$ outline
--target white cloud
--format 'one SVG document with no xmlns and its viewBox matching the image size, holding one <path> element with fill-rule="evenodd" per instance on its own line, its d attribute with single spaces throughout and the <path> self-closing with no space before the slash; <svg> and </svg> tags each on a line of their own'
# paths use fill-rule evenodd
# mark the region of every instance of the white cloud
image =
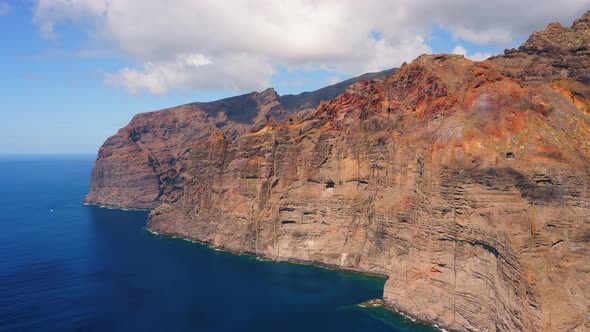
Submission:
<svg viewBox="0 0 590 332">
<path fill-rule="evenodd" d="M 38 25 L 41 32 L 47 38 L 56 38 L 55 27 L 57 24 L 69 22 L 80 23 L 89 23 L 84 20 L 97 21 L 102 17 L 106 16 L 106 10 L 111 0 L 37 0 L 33 16 L 33 22 Z M 96 27 L 100 30 L 100 25 Z"/>
<path fill-rule="evenodd" d="M 0 16 L 2 16 L 8 14 L 11 10 L 11 6 L 7 2 L 1 1 L 0 2 Z"/>
<path fill-rule="evenodd" d="M 244 90 L 262 90 L 268 87 L 268 83 L 274 73 L 273 68 L 263 60 L 246 54 L 232 55 L 216 63 L 201 54 L 180 54 L 172 61 L 145 62 L 142 70 L 125 68 L 116 73 L 108 74 L 105 80 L 107 84 L 124 87 L 132 94 L 137 94 L 145 89 L 154 94 L 163 94 L 171 89 L 188 90 L 221 89 L 246 91 Z"/>
<path fill-rule="evenodd" d="M 474 61 L 482 61 L 492 56 L 491 54 L 478 52 L 479 53 L 469 54 L 468 52 L 463 46 L 459 45 L 457 45 L 453 50 L 451 53 L 454 54 L 463 55 L 464 57 Z"/>
<path fill-rule="evenodd" d="M 590 6 L 590 0 L 562 0 L 557 7 L 554 1 L 525 0 L 521 1 L 503 0 L 488 2 L 461 0 L 399 0 L 395 1 L 375 0 L 357 1 L 353 0 L 227 1 L 205 0 L 196 1 L 188 0 L 163 1 L 158 0 L 38 0 L 34 12 L 34 20 L 44 35 L 55 39 L 60 24 L 75 24 L 88 31 L 91 40 L 143 64 L 143 69 L 126 68 L 109 76 L 108 82 L 129 88 L 132 93 L 145 88 L 154 93 L 163 93 L 172 88 L 195 89 L 229 87 L 247 90 L 269 85 L 273 70 L 278 65 L 291 68 L 327 68 L 340 74 L 354 74 L 394 67 L 432 50 L 428 44 L 429 34 L 434 26 L 440 26 L 451 32 L 454 38 L 478 44 L 492 43 L 500 47 L 511 47 L 515 39 L 522 39 L 553 21 L 561 21 L 567 26 Z M 187 63 L 186 55 L 198 55 L 211 62 L 194 66 Z M 485 55 L 475 53 L 467 57 L 481 57 Z M 211 74 L 213 69 L 220 71 L 218 75 Z"/>
</svg>

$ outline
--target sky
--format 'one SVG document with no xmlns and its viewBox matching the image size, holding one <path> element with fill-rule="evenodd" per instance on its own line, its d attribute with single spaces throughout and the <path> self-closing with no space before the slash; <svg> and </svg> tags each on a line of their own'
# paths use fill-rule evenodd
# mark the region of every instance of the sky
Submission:
<svg viewBox="0 0 590 332">
<path fill-rule="evenodd" d="M 520 45 L 532 32 L 544 29 L 549 22 L 560 22 L 566 27 L 590 8 L 590 0 L 561 0 L 558 6 L 554 0 L 485 1 L 465 0 L 356 0 L 319 1 L 315 0 L 261 1 L 155 0 L 0 0 L 0 41 L 3 45 L 0 52 L 0 154 L 95 154 L 103 141 L 128 123 L 134 114 L 199 101 L 208 101 L 273 87 L 282 95 L 311 91 L 365 73 L 397 67 L 425 53 L 457 53 L 477 61 Z"/>
</svg>

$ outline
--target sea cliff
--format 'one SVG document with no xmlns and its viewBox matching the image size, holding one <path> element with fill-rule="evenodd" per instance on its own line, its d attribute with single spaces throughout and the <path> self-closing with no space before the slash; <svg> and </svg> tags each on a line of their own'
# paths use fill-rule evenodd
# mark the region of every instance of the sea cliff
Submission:
<svg viewBox="0 0 590 332">
<path fill-rule="evenodd" d="M 384 290 L 385 303 L 414 317 L 453 330 L 500 331 L 581 331 L 590 329 L 590 77 L 590 11 L 567 28 L 555 23 L 532 35 L 522 46 L 478 63 L 455 55 L 424 55 L 387 76 L 353 83 L 341 94 L 314 107 L 286 108 L 273 89 L 207 104 L 197 103 L 136 116 L 129 125 L 103 144 L 94 168 L 87 203 L 130 208 L 152 208 L 147 229 L 194 239 L 230 251 L 255 254 L 272 260 L 294 260 L 390 276 Z"/>
</svg>

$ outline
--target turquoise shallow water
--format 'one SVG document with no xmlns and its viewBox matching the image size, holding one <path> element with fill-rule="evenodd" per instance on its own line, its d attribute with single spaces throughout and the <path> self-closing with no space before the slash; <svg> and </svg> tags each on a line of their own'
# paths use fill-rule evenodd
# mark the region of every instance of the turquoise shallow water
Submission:
<svg viewBox="0 0 590 332">
<path fill-rule="evenodd" d="M 111 210 L 85 206 L 80 203 L 87 190 L 93 157 L 0 157 L 0 228 L 0 331 L 337 331 L 432 331 L 429 327 L 414 324 L 388 311 L 360 309 L 355 304 L 381 295 L 385 279 L 294 264 L 259 261 L 252 257 L 239 256 L 212 250 L 204 246 L 177 239 L 153 235 L 144 230 L 147 212 Z"/>
</svg>

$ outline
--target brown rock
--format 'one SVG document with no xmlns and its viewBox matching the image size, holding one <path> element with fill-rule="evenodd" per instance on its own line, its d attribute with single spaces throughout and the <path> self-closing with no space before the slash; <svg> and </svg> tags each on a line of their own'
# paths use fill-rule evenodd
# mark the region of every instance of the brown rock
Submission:
<svg viewBox="0 0 590 332">
<path fill-rule="evenodd" d="M 571 77 L 586 84 L 590 84 L 590 32 L 590 10 L 584 15 L 575 21 L 571 27 L 565 28 L 558 23 L 549 24 L 545 31 L 533 33 L 527 41 L 517 49 L 506 50 L 504 55 L 493 57 L 490 60 L 498 65 L 506 75 L 519 78 L 526 81 L 536 81 L 550 78 Z"/>
<path fill-rule="evenodd" d="M 116 207 L 127 207 L 149 209 L 157 207 L 163 200 L 173 200 L 182 190 L 182 179 L 178 176 L 184 171 L 184 163 L 189 156 L 191 143 L 198 139 L 207 138 L 211 133 L 220 130 L 232 140 L 237 140 L 240 136 L 252 130 L 265 126 L 270 117 L 284 118 L 285 112 L 278 100 L 278 96 L 272 88 L 260 93 L 253 93 L 209 103 L 195 103 L 164 110 L 136 115 L 128 125 L 106 141 L 100 149 L 92 174 L 90 194 L 85 199 L 85 203 Z"/>
<path fill-rule="evenodd" d="M 499 331 L 584 331 L 590 329 L 590 136 L 588 58 L 582 42 L 590 34 L 586 16 L 567 29 L 553 24 L 545 32 L 534 34 L 522 47 L 490 60 L 476 63 L 455 55 L 425 55 L 381 81 L 358 81 L 338 97 L 295 119 L 279 115 L 264 125 L 230 130 L 223 127 L 200 137 L 180 138 L 159 154 L 176 160 L 174 182 L 161 180 L 157 202 L 164 202 L 151 213 L 147 228 L 155 231 L 190 238 L 235 252 L 256 254 L 270 259 L 300 261 L 390 276 L 383 291 L 386 304 L 422 320 L 455 330 Z M 112 139 L 98 158 L 112 173 L 95 172 L 92 181 L 107 189 L 128 166 L 139 167 L 141 160 L 125 160 L 123 153 L 143 156 L 134 149 L 157 145 L 167 136 L 157 129 L 174 125 L 174 115 L 153 122 L 136 119 Z M 131 187 L 138 200 L 152 200 L 151 185 L 140 188 Z M 140 144 L 132 145 L 134 128 L 142 128 Z M 213 115 L 202 116 L 190 126 L 204 126 Z M 158 175 L 173 168 L 159 161 Z M 176 137 L 195 132 L 177 130 Z M 567 76 L 557 71 L 566 68 Z M 143 171 L 132 174 L 142 178 Z"/>
<path fill-rule="evenodd" d="M 370 73 L 311 92 L 307 92 L 297 95 L 278 96 L 272 88 L 260 93 L 252 93 L 207 103 L 194 103 L 164 110 L 136 115 L 128 125 L 106 141 L 100 149 L 92 174 L 90 192 L 85 199 L 85 203 L 114 207 L 153 209 L 164 201 L 174 200 L 177 194 L 181 192 L 183 180 L 179 176 L 182 171 L 192 143 L 196 140 L 206 138 L 214 132 L 220 129 L 230 140 L 235 141 L 243 134 L 261 129 L 270 121 L 297 121 L 314 109 L 323 100 L 332 99 L 345 90 L 348 85 L 366 78 L 379 79 L 395 71 L 391 69 L 376 73 Z"/>
</svg>

